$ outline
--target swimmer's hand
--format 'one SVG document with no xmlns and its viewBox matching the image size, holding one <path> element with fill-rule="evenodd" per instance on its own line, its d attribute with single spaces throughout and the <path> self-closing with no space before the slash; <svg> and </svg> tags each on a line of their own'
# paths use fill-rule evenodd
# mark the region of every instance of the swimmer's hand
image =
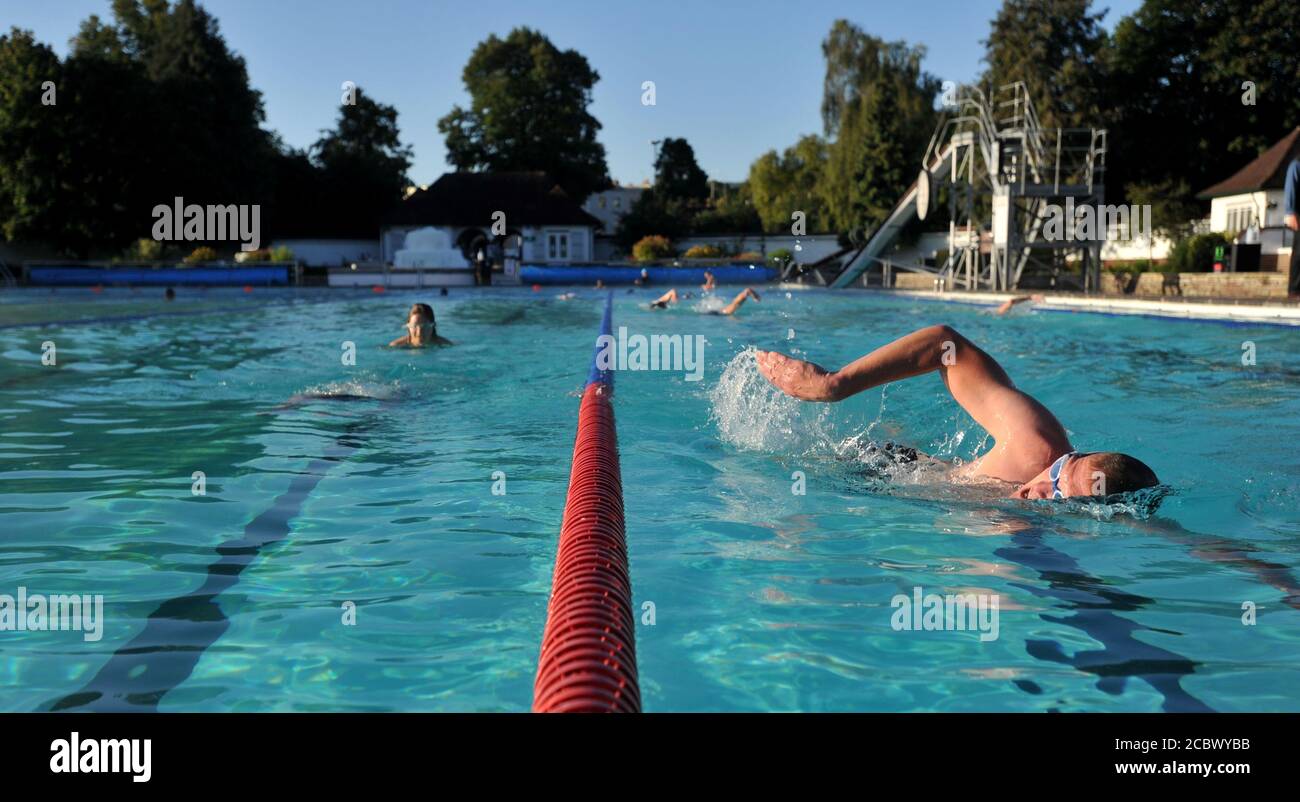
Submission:
<svg viewBox="0 0 1300 802">
<path fill-rule="evenodd" d="M 789 395 L 800 400 L 829 402 L 840 400 L 838 385 L 834 374 L 813 363 L 792 358 L 779 353 L 759 350 L 756 355 L 759 370 L 772 385 Z"/>
</svg>

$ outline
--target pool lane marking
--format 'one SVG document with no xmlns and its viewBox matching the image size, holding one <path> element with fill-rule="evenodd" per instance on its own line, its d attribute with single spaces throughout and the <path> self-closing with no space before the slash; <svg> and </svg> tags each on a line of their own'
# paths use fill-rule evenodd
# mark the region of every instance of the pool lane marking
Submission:
<svg viewBox="0 0 1300 802">
<path fill-rule="evenodd" d="M 203 653 L 227 631 L 230 622 L 218 603 L 218 596 L 235 585 L 242 573 L 265 548 L 284 540 L 289 534 L 291 521 L 300 513 L 304 502 L 327 473 L 361 445 L 353 435 L 374 419 L 374 415 L 349 423 L 327 451 L 308 465 L 305 473 L 295 476 L 287 489 L 269 507 L 246 525 L 242 538 L 228 540 L 215 547 L 220 557 L 208 566 L 205 582 L 195 591 L 164 601 L 148 618 L 143 629 L 130 641 L 117 649 L 107 662 L 81 690 L 57 699 L 44 709 L 53 711 L 84 710 L 111 712 L 155 712 L 160 699 L 190 677 Z"/>
</svg>

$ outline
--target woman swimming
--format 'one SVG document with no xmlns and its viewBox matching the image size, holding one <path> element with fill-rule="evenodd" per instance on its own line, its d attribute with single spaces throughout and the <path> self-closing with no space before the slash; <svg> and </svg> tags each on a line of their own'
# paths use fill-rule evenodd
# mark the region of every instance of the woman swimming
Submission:
<svg viewBox="0 0 1300 802">
<path fill-rule="evenodd" d="M 432 308 L 426 303 L 416 303 L 411 307 L 406 325 L 407 334 L 390 342 L 388 347 L 424 347 L 432 345 L 441 346 L 453 345 L 453 343 L 437 334 L 435 317 Z"/>
</svg>

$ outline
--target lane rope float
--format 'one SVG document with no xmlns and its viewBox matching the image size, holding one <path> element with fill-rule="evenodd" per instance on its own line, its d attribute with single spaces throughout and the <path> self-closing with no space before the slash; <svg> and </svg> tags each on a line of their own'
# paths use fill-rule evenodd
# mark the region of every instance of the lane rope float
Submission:
<svg viewBox="0 0 1300 802">
<path fill-rule="evenodd" d="M 531 709 L 535 712 L 640 712 L 641 704 L 635 653 L 635 638 L 621 478 L 613 406 L 613 371 L 599 364 L 600 343 L 599 339 L 580 406 L 572 463 Z M 601 334 L 612 334 L 612 292 L 606 299 Z"/>
</svg>

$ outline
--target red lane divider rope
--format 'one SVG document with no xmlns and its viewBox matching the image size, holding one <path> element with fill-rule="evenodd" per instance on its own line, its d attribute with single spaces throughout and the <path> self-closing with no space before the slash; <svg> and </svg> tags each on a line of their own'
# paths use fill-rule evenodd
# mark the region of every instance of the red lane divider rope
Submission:
<svg viewBox="0 0 1300 802">
<path fill-rule="evenodd" d="M 634 625 L 617 439 L 612 403 L 612 382 L 591 381 L 582 398 L 567 498 L 554 571 L 552 592 L 534 689 L 533 712 L 641 712 L 635 653 Z"/>
</svg>

